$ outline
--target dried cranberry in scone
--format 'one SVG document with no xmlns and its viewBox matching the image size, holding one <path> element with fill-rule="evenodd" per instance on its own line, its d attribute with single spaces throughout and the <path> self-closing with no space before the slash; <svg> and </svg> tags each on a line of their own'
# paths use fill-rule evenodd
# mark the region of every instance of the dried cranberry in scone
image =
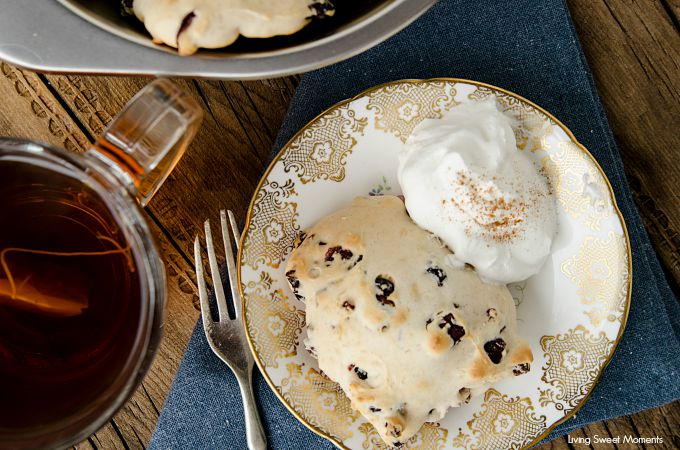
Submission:
<svg viewBox="0 0 680 450">
<path fill-rule="evenodd" d="M 339 259 L 344 260 L 350 260 L 353 256 L 353 252 L 340 246 L 334 246 L 326 249 L 324 260 L 328 263 L 334 262 L 336 258 L 336 254 Z"/>
<path fill-rule="evenodd" d="M 426 270 L 426 272 L 431 274 L 435 277 L 437 284 L 439 287 L 443 286 L 444 281 L 447 277 L 446 273 L 442 268 L 435 265 L 436 266 L 428 267 Z"/>
<path fill-rule="evenodd" d="M 490 360 L 495 364 L 499 364 L 506 352 L 506 343 L 502 338 L 499 338 L 489 341 L 484 344 L 484 348 Z"/>
<path fill-rule="evenodd" d="M 530 364 L 528 363 L 522 363 L 514 366 L 512 370 L 513 374 L 513 375 L 518 376 L 526 373 L 529 372 L 530 368 Z"/>
<path fill-rule="evenodd" d="M 375 278 L 376 298 L 380 304 L 395 307 L 395 302 L 389 298 L 395 289 L 395 284 L 389 276 L 385 275 L 380 275 Z"/>
<path fill-rule="evenodd" d="M 303 301 L 305 300 L 303 296 L 299 293 L 300 289 L 300 283 L 299 279 L 296 275 L 296 270 L 293 269 L 286 272 L 285 275 L 294 294 L 297 299 Z"/>
</svg>

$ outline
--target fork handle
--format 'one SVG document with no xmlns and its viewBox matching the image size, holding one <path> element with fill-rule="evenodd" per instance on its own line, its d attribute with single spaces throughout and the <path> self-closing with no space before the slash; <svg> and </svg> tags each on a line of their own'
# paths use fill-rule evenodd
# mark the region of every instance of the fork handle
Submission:
<svg viewBox="0 0 680 450">
<path fill-rule="evenodd" d="M 247 445 L 249 450 L 267 450 L 267 441 L 258 411 L 256 402 L 254 396 L 252 384 L 252 373 L 246 373 L 245 375 L 237 377 L 241 393 L 244 410 L 246 430 Z"/>
</svg>

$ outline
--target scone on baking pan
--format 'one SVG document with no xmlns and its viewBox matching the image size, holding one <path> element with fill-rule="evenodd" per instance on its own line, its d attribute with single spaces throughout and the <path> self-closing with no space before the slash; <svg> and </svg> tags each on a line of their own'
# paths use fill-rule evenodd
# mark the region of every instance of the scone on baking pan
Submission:
<svg viewBox="0 0 680 450">
<path fill-rule="evenodd" d="M 318 359 L 319 368 L 342 387 L 356 409 L 370 421 L 387 444 L 399 446 L 416 433 L 425 422 L 440 420 L 448 409 L 468 402 L 472 396 L 483 391 L 497 379 L 526 373 L 533 358 L 529 345 L 518 337 L 514 302 L 506 286 L 484 284 L 471 268 L 454 268 L 446 262 L 451 253 L 435 236 L 415 225 L 407 214 L 403 203 L 397 196 L 357 197 L 350 205 L 326 217 L 308 230 L 287 263 L 286 274 L 293 292 L 306 304 L 307 346 Z"/>
<path fill-rule="evenodd" d="M 132 11 L 137 18 L 142 21 L 156 43 L 161 43 L 177 48 L 180 55 L 191 55 L 201 48 L 220 48 L 232 44 L 240 35 L 251 38 L 262 38 L 295 33 L 309 23 L 312 18 L 333 15 L 334 9 L 330 0 L 123 0 L 123 5 L 126 11 Z"/>
</svg>

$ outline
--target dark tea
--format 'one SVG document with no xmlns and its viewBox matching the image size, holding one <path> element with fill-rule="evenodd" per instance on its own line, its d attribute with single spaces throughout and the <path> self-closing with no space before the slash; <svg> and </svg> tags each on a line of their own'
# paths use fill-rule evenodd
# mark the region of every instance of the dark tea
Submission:
<svg viewBox="0 0 680 450">
<path fill-rule="evenodd" d="M 114 383 L 129 359 L 140 325 L 142 294 L 132 252 L 120 226 L 97 192 L 66 172 L 61 173 L 22 160 L 0 160 L 0 430 L 28 430 L 65 420 L 86 408 L 97 407 L 98 400 Z"/>
</svg>

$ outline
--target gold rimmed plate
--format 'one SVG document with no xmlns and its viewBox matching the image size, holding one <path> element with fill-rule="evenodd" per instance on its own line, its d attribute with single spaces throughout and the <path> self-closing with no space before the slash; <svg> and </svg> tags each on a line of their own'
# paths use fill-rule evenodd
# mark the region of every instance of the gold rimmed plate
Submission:
<svg viewBox="0 0 680 450">
<path fill-rule="evenodd" d="M 531 447 L 579 409 L 586 400 L 610 360 L 624 330 L 630 304 L 631 275 L 629 238 L 609 182 L 593 157 L 555 117 L 524 98 L 494 86 L 461 79 L 403 80 L 378 86 L 330 108 L 299 131 L 280 151 L 262 178 L 250 205 L 238 259 L 239 275 L 247 337 L 261 372 L 281 401 L 303 424 L 342 448 L 360 449 L 385 447 L 374 428 L 354 410 L 338 385 L 321 374 L 315 361 L 304 348 L 305 324 L 304 306 L 290 291 L 283 271 L 297 233 L 361 195 L 400 195 L 396 178 L 398 154 L 415 126 L 426 118 L 436 118 L 461 103 L 494 97 L 502 109 L 517 119 L 515 131 L 518 146 L 548 177 L 557 201 L 559 229 L 550 257 L 540 273 L 524 282 L 508 285 L 517 305 L 519 334 L 529 341 L 535 358 L 530 373 L 499 382 L 464 407 L 450 409 L 442 421 L 427 424 L 401 448 L 436 449 L 498 449 Z"/>
</svg>

